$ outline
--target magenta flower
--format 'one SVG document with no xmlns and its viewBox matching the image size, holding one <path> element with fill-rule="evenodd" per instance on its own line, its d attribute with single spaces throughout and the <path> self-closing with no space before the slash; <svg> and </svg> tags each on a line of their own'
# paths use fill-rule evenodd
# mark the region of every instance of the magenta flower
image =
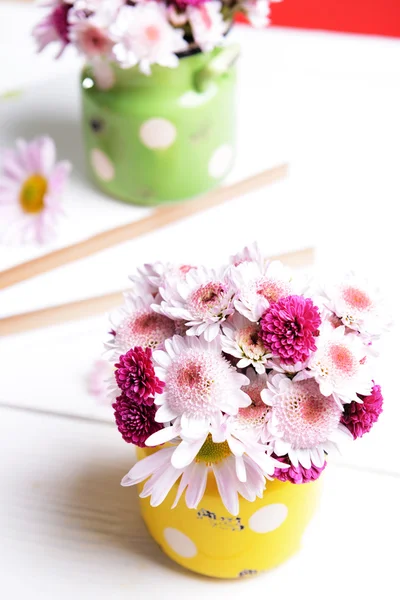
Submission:
<svg viewBox="0 0 400 600">
<path fill-rule="evenodd" d="M 17 139 L 16 148 L 5 152 L 0 179 L 0 223 L 3 240 L 32 241 L 43 243 L 54 236 L 54 227 L 58 218 L 63 211 L 60 200 L 65 187 L 70 169 L 70 164 L 65 161 L 56 163 L 56 148 L 53 140 L 48 137 L 41 137 L 28 142 Z"/>
<path fill-rule="evenodd" d="M 72 3 L 64 0 L 50 0 L 44 5 L 51 9 L 49 13 L 36 26 L 33 31 L 33 35 L 37 43 L 39 52 L 52 42 L 58 42 L 60 45 L 60 50 L 57 57 L 61 56 L 66 46 L 70 43 L 68 18 L 70 9 L 72 8 Z"/>
<path fill-rule="evenodd" d="M 261 327 L 260 336 L 266 346 L 275 356 L 279 356 L 284 363 L 291 364 L 304 361 L 309 357 L 310 353 L 316 350 L 315 337 L 318 333 L 318 328 L 322 322 L 318 309 L 313 303 L 311 299 L 293 295 L 281 299 L 271 304 L 262 317 L 260 323 Z"/>
<path fill-rule="evenodd" d="M 325 460 L 324 466 L 320 467 L 312 466 L 308 469 L 299 464 L 296 468 L 292 465 L 289 467 L 276 468 L 273 477 L 284 482 L 288 481 L 295 484 L 301 484 L 310 482 L 318 479 L 325 468 L 327 464 Z M 290 459 L 286 456 L 284 457 L 280 457 L 273 455 L 275 459 L 285 463 L 290 463 Z"/>
<path fill-rule="evenodd" d="M 172 0 L 171 4 L 175 5 L 180 9 L 184 9 L 188 6 L 194 6 L 196 7 L 201 5 L 210 0 Z"/>
<path fill-rule="evenodd" d="M 378 419 L 382 411 L 383 399 L 380 385 L 374 385 L 371 394 L 368 396 L 358 396 L 363 400 L 362 404 L 354 401 L 344 405 L 344 412 L 341 421 L 349 430 L 355 439 L 362 437 L 365 433 L 369 432 L 373 425 Z"/>
<path fill-rule="evenodd" d="M 125 355 L 121 355 L 118 363 L 115 364 L 115 378 L 118 386 L 127 398 L 134 400 L 139 404 L 144 404 L 149 405 L 153 404 L 155 394 L 161 394 L 165 385 L 155 374 L 154 367 L 152 361 L 152 352 L 150 348 L 135 347 L 134 349 L 130 349 Z"/>
<path fill-rule="evenodd" d="M 123 394 L 121 394 L 112 406 L 114 409 L 114 416 L 118 429 L 126 443 L 132 443 L 140 447 L 144 447 L 146 441 L 149 436 L 161 429 L 163 425 L 155 421 L 156 406 L 154 404 L 154 398 L 151 399 L 152 403 L 151 405 L 136 404 Z"/>
</svg>

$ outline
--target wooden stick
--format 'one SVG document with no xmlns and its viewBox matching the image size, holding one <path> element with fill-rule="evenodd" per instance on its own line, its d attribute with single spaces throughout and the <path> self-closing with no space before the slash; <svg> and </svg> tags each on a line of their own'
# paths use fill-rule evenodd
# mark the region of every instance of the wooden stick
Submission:
<svg viewBox="0 0 400 600">
<path fill-rule="evenodd" d="M 58 324 L 63 322 L 77 320 L 86 318 L 109 311 L 122 303 L 122 297 L 123 291 L 113 293 L 52 307 L 0 319 L 0 337 Z M 303 267 L 311 264 L 314 259 L 314 252 L 313 248 L 307 248 L 298 251 L 280 255 L 272 259 L 279 260 L 292 267 Z"/>
<path fill-rule="evenodd" d="M 276 167 L 269 169 L 231 185 L 217 188 L 204 196 L 194 200 L 182 203 L 170 205 L 156 209 L 152 214 L 144 218 L 133 222 L 98 234 L 85 240 L 8 269 L 0 273 L 0 289 L 6 288 L 61 266 L 89 256 L 103 250 L 140 236 L 184 218 L 218 205 L 239 196 L 247 194 L 284 177 L 287 173 L 288 165 L 283 164 Z"/>
</svg>

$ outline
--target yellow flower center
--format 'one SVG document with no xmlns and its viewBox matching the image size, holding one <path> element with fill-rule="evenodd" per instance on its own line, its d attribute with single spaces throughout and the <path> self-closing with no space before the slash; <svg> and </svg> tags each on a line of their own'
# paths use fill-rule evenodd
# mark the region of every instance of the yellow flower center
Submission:
<svg viewBox="0 0 400 600">
<path fill-rule="evenodd" d="M 198 453 L 196 457 L 196 462 L 203 462 L 209 465 L 213 463 L 217 463 L 228 457 L 231 453 L 228 443 L 225 441 L 221 443 L 213 443 L 211 434 L 209 434 L 206 440 Z"/>
<path fill-rule="evenodd" d="M 41 175 L 35 174 L 28 178 L 24 183 L 21 190 L 19 200 L 24 212 L 31 214 L 35 214 L 41 212 L 44 208 L 44 198 L 47 191 L 47 180 Z"/>
</svg>

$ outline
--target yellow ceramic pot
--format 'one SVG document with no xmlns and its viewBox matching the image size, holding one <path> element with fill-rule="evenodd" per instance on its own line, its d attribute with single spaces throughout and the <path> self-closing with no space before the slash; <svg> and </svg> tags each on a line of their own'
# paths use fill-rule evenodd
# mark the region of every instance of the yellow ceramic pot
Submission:
<svg viewBox="0 0 400 600">
<path fill-rule="evenodd" d="M 171 509 L 177 490 L 177 483 L 162 504 L 154 508 L 150 506 L 149 498 L 140 499 L 142 516 L 151 535 L 164 552 L 173 560 L 186 568 L 204 575 L 221 578 L 237 578 L 250 575 L 273 568 L 285 561 L 299 550 L 304 531 L 315 511 L 320 493 L 320 479 L 311 483 L 297 485 L 277 480 L 268 482 L 263 498 L 252 503 L 240 497 L 240 511 L 237 517 L 232 516 L 225 508 L 219 495 L 214 477 L 210 473 L 205 494 L 197 510 L 187 508 L 183 495 L 175 509 Z M 152 451 L 145 449 L 138 449 L 138 459 L 142 458 Z"/>
</svg>

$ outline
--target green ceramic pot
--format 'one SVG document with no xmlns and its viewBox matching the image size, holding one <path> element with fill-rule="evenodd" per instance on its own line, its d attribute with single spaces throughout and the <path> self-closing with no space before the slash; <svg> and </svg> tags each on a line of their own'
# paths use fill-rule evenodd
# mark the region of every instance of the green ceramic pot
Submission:
<svg viewBox="0 0 400 600">
<path fill-rule="evenodd" d="M 83 127 L 87 158 L 91 176 L 97 185 L 108 194 L 134 204 L 153 205 L 190 198 L 206 192 L 218 184 L 229 171 L 234 158 L 235 86 L 235 63 L 239 52 L 235 45 L 207 53 L 198 52 L 180 57 L 177 69 L 153 66 L 151 76 L 146 76 L 136 68 L 124 70 L 112 65 L 110 89 L 100 89 L 89 66 L 82 73 Z"/>
</svg>

